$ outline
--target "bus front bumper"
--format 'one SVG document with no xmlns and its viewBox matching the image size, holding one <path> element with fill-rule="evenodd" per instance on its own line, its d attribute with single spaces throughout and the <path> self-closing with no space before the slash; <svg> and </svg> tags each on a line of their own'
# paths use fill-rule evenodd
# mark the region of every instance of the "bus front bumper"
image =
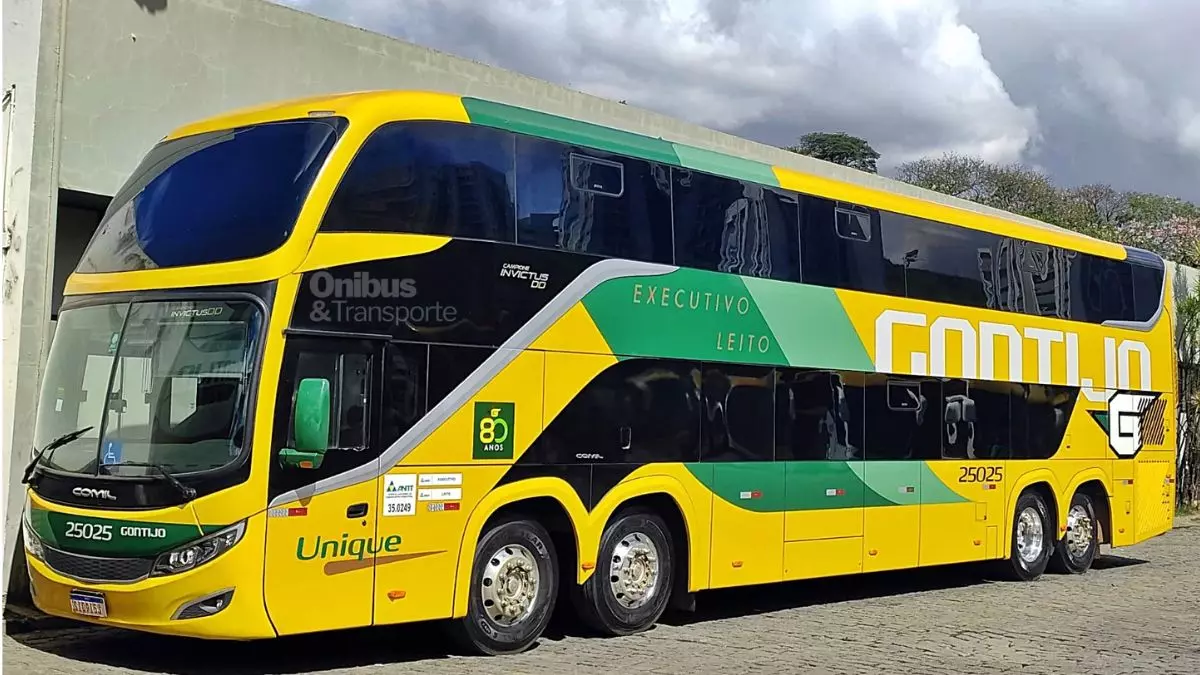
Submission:
<svg viewBox="0 0 1200 675">
<path fill-rule="evenodd" d="M 237 548 L 201 567 L 177 575 L 149 577 L 132 583 L 102 583 L 81 581 L 62 574 L 29 551 L 25 551 L 33 602 L 37 609 L 49 615 L 101 625 L 161 634 L 202 638 L 243 640 L 276 637 L 275 632 L 266 614 L 262 598 L 260 575 L 246 573 L 256 568 L 253 561 L 241 561 Z"/>
</svg>

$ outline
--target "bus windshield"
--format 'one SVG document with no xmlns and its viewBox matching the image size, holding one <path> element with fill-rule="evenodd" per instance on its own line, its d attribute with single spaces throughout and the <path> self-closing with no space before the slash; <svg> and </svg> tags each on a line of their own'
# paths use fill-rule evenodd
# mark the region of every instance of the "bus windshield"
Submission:
<svg viewBox="0 0 1200 675">
<path fill-rule="evenodd" d="M 340 118 L 322 118 L 270 123 L 188 136 L 163 142 L 150 151 L 128 181 L 115 196 L 76 270 L 81 273 L 103 273 L 195 265 L 251 258 L 266 254 L 280 247 L 290 235 L 310 187 L 336 141 L 344 120 Z"/>
<path fill-rule="evenodd" d="M 245 432 L 252 372 L 261 317 L 256 305 L 245 301 L 107 303 L 61 311 L 45 373 L 35 432 L 37 448 L 78 429 L 92 427 L 80 437 L 49 452 L 41 461 L 50 470 L 94 476 L 140 476 L 161 474 L 155 464 L 174 475 L 210 471 L 235 462 L 246 449 Z"/>
</svg>

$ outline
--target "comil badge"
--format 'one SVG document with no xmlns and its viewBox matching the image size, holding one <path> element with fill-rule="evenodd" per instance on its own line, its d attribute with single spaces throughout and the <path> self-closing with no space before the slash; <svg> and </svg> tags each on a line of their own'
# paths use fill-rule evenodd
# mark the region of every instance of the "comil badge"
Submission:
<svg viewBox="0 0 1200 675">
<path fill-rule="evenodd" d="M 1160 394 L 1123 391 L 1117 391 L 1108 399 L 1107 411 L 1090 411 L 1092 417 L 1107 434 L 1111 450 L 1120 458 L 1131 458 L 1137 455 L 1145 444 L 1160 445 L 1165 441 L 1165 405 L 1165 399 L 1161 399 Z"/>
</svg>

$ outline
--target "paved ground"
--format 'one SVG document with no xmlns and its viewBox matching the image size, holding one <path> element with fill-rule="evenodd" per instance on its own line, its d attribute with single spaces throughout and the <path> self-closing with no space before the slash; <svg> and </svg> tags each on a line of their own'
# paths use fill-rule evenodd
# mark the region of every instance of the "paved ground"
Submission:
<svg viewBox="0 0 1200 675">
<path fill-rule="evenodd" d="M 448 657 L 446 644 L 433 627 L 352 632 L 252 644 L 203 643 L 88 628 L 6 635 L 3 639 L 3 671 L 14 674 L 193 673 L 363 674 L 417 672 L 424 674 L 649 672 L 656 673 L 886 673 L 923 674 L 1014 673 L 1179 674 L 1200 672 L 1200 520 L 1186 519 L 1169 535 L 1101 559 L 1091 573 L 1079 577 L 1047 576 L 1033 584 L 989 582 L 972 567 L 884 575 L 832 583 L 804 583 L 702 597 L 697 614 L 675 618 L 642 635 L 618 639 L 580 638 L 558 628 L 527 654 L 494 659 Z"/>
</svg>

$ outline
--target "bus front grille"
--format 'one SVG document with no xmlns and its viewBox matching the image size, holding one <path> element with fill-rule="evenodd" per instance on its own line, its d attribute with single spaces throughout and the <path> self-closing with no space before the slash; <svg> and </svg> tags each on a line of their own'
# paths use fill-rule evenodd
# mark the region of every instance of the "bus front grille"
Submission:
<svg viewBox="0 0 1200 675">
<path fill-rule="evenodd" d="M 80 581 L 91 582 L 133 582 L 146 578 L 150 573 L 154 562 L 153 558 L 105 558 L 65 552 L 48 546 L 43 545 L 44 560 L 48 566 L 63 575 Z"/>
</svg>

